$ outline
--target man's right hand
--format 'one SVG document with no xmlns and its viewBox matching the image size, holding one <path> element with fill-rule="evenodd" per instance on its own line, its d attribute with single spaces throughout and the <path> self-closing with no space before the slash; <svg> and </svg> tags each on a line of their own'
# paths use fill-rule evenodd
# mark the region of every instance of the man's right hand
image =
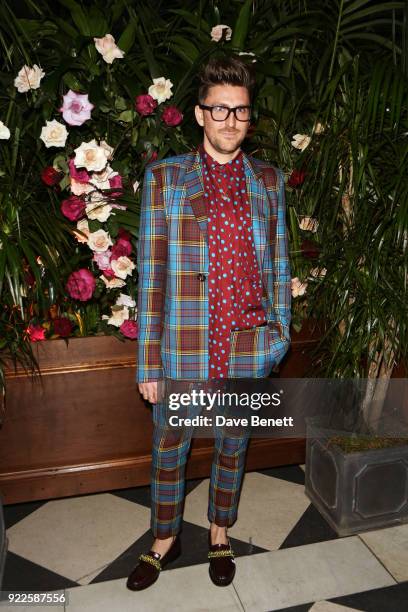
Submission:
<svg viewBox="0 0 408 612">
<path fill-rule="evenodd" d="M 144 399 L 148 400 L 150 403 L 155 404 L 158 402 L 158 381 L 139 383 L 138 387 L 140 392 Z"/>
</svg>

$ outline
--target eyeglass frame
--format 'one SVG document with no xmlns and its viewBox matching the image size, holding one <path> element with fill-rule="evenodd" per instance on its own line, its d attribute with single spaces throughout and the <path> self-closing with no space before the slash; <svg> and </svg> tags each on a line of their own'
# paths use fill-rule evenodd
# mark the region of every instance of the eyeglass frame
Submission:
<svg viewBox="0 0 408 612">
<path fill-rule="evenodd" d="M 247 105 L 241 105 L 234 107 L 229 107 L 222 105 L 218 105 L 210 106 L 202 104 L 198 104 L 199 108 L 203 110 L 209 110 L 213 121 L 222 122 L 228 120 L 229 117 L 232 111 L 236 120 L 236 121 L 243 122 L 247 122 L 251 120 L 251 111 L 252 107 Z M 214 119 L 212 110 L 217 107 L 224 108 L 228 110 L 227 116 L 223 119 Z M 241 119 L 237 118 L 236 111 L 240 108 L 245 108 L 249 109 L 250 115 L 248 119 Z"/>
</svg>

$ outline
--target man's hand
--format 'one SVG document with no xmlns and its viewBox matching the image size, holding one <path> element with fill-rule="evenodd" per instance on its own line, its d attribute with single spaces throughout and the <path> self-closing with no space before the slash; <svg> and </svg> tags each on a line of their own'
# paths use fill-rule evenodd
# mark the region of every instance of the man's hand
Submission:
<svg viewBox="0 0 408 612">
<path fill-rule="evenodd" d="M 140 392 L 144 399 L 148 400 L 150 403 L 154 404 L 158 402 L 158 381 L 139 383 L 138 387 Z"/>
</svg>

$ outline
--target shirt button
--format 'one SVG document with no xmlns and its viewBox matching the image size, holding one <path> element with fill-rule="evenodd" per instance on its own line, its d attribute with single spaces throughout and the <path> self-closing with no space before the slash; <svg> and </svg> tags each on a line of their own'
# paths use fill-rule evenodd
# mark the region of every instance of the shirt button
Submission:
<svg viewBox="0 0 408 612">
<path fill-rule="evenodd" d="M 197 274 L 197 280 L 204 282 L 202 281 L 205 281 L 205 274 L 201 273 Z"/>
</svg>

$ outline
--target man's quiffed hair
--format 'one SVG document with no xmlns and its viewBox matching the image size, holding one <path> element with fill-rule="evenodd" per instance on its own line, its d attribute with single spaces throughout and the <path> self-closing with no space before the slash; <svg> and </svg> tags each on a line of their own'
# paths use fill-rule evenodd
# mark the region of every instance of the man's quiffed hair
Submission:
<svg viewBox="0 0 408 612">
<path fill-rule="evenodd" d="M 250 100 L 252 100 L 253 92 L 256 82 L 255 75 L 253 69 L 236 56 L 229 56 L 231 57 L 212 58 L 202 68 L 199 74 L 199 82 L 198 99 L 200 104 L 204 103 L 210 87 L 221 84 L 228 84 L 245 87 L 248 89 Z"/>
</svg>

